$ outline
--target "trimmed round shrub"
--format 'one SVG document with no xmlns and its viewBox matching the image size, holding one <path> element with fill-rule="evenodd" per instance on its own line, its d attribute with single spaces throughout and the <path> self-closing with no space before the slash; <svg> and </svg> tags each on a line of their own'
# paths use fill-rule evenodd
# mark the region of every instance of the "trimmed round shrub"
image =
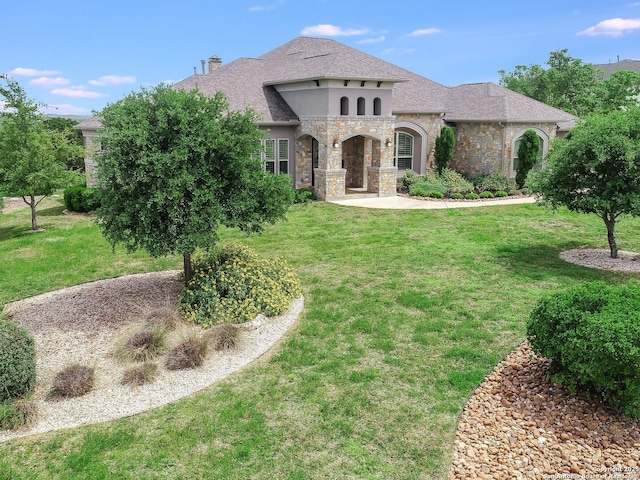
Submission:
<svg viewBox="0 0 640 480">
<path fill-rule="evenodd" d="M 460 193 L 452 193 L 450 196 L 451 199 L 464 199 L 464 195 Z"/>
<path fill-rule="evenodd" d="M 428 193 L 424 188 L 418 187 L 414 187 L 416 188 L 412 188 L 410 194 L 412 196 L 416 196 L 425 197 L 429 194 Z"/>
<path fill-rule="evenodd" d="M 504 191 L 496 191 L 494 195 L 496 196 L 494 197 L 507 197 L 508 195 L 508 193 Z"/>
<path fill-rule="evenodd" d="M 243 323 L 253 320 L 259 313 L 268 317 L 282 314 L 287 310 L 292 299 L 299 297 L 302 293 L 300 283 L 290 266 L 280 259 L 262 259 L 251 249 L 238 243 L 228 243 L 208 252 L 195 255 L 192 262 L 193 268 L 193 278 L 182 291 L 180 297 L 180 304 L 186 319 L 206 327 L 227 323 Z"/>
<path fill-rule="evenodd" d="M 63 195 L 65 207 L 71 211 L 83 213 L 92 212 L 100 207 L 100 200 L 101 190 L 96 188 L 88 188 L 84 186 L 73 186 L 64 190 Z"/>
<path fill-rule="evenodd" d="M 0 403 L 25 396 L 33 390 L 36 380 L 35 345 L 32 335 L 20 324 L 10 321 L 0 319 Z"/>
<path fill-rule="evenodd" d="M 441 199 L 444 198 L 444 194 L 442 192 L 438 191 L 431 191 L 427 193 L 427 196 L 431 198 L 437 198 Z"/>
<path fill-rule="evenodd" d="M 494 198 L 494 194 L 492 192 L 488 191 L 484 191 L 479 194 L 480 199 L 481 198 Z"/>
<path fill-rule="evenodd" d="M 611 406 L 631 416 L 640 417 L 640 285 L 611 286 L 600 282 L 592 282 L 541 299 L 532 312 L 527 323 L 527 338 L 535 354 L 551 360 L 551 372 L 553 380 L 567 386 L 572 393 L 579 391 L 601 398 Z"/>
<path fill-rule="evenodd" d="M 468 193 L 463 197 L 466 199 L 471 200 L 475 200 L 480 198 L 478 194 L 474 193 Z"/>
</svg>

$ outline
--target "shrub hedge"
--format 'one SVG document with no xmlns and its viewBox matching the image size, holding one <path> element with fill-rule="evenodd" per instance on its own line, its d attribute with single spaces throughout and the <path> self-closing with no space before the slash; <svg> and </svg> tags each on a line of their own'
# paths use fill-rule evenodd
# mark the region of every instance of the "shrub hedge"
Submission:
<svg viewBox="0 0 640 480">
<path fill-rule="evenodd" d="M 0 403 L 25 396 L 32 391 L 36 381 L 35 350 L 35 342 L 31 334 L 19 324 L 8 320 L 0 319 Z"/>
<path fill-rule="evenodd" d="M 527 323 L 527 337 L 534 352 L 538 355 L 552 359 L 551 372 L 554 380 L 565 385 L 574 393 L 579 390 L 600 397 L 613 407 L 636 418 L 640 416 L 640 285 L 611 286 L 600 282 L 593 282 L 541 299 L 532 312 Z"/>
<path fill-rule="evenodd" d="M 71 211 L 85 213 L 94 211 L 100 207 L 100 190 L 96 188 L 89 188 L 82 186 L 74 186 L 64 190 L 63 195 L 65 207 Z"/>
</svg>

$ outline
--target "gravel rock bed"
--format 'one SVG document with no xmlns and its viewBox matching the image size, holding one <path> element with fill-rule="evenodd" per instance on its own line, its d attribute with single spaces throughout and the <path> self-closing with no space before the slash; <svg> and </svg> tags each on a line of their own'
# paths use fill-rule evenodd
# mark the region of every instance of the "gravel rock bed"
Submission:
<svg viewBox="0 0 640 480">
<path fill-rule="evenodd" d="M 131 325 L 140 307 L 176 297 L 181 287 L 177 271 L 132 275 L 93 282 L 39 295 L 6 305 L 3 313 L 26 327 L 34 336 L 36 347 L 36 368 L 37 382 L 33 397 L 38 409 L 38 422 L 29 428 L 12 431 L 0 430 L 0 442 L 24 436 L 130 416 L 180 399 L 215 383 L 261 356 L 275 344 L 297 319 L 304 305 L 303 297 L 294 300 L 286 314 L 272 318 L 261 317 L 243 326 L 238 347 L 233 350 L 221 352 L 210 351 L 202 367 L 178 371 L 169 371 L 164 368 L 160 358 L 158 373 L 152 383 L 133 388 L 119 384 L 125 369 L 132 365 L 119 362 L 112 355 L 115 342 Z M 57 373 L 73 362 L 95 368 L 95 384 L 92 391 L 81 397 L 53 401 L 45 399 Z M 197 327 L 190 325 L 184 325 L 171 334 L 170 342 L 180 338 Z"/>
</svg>

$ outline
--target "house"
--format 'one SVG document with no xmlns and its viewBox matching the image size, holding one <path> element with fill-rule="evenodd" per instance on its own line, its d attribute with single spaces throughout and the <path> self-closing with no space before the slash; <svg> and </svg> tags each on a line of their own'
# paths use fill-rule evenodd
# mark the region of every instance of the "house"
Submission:
<svg viewBox="0 0 640 480">
<path fill-rule="evenodd" d="M 606 64 L 594 64 L 594 67 L 602 72 L 601 77 L 602 80 L 606 80 L 614 73 L 620 71 L 634 71 L 640 74 L 640 60 L 634 60 L 626 59 L 612 63 L 610 62 Z"/>
<path fill-rule="evenodd" d="M 491 83 L 471 84 L 450 88 L 333 40 L 299 37 L 257 58 L 241 58 L 223 66 L 220 57 L 210 56 L 207 70 L 202 60 L 202 71 L 175 84 L 174 88 L 197 89 L 212 96 L 216 91 L 225 92 L 232 110 L 242 110 L 249 105 L 262 117 L 259 125 L 266 133 L 263 161 L 268 172 L 290 174 L 295 188 L 312 187 L 319 199 L 337 199 L 353 192 L 369 192 L 378 196 L 396 195 L 396 179 L 410 169 L 420 175 L 432 170 L 435 140 L 444 124 L 450 126 L 456 131 L 456 146 L 451 167 L 471 177 L 500 170 L 514 178 L 515 147 L 526 129 L 534 129 L 539 135 L 543 153 L 547 150 L 551 139 L 571 126 L 571 115 Z M 92 156 L 100 120 L 94 117 L 80 124 L 88 146 L 86 164 L 89 175 L 96 170 Z"/>
</svg>

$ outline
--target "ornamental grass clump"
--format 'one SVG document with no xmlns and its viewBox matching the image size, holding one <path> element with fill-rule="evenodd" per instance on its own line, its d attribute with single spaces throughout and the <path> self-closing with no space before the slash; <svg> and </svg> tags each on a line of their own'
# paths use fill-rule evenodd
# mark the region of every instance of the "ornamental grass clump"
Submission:
<svg viewBox="0 0 640 480">
<path fill-rule="evenodd" d="M 567 386 L 572 393 L 581 392 L 600 398 L 610 405 L 626 414 L 640 419 L 640 285 L 613 286 L 598 282 L 592 282 L 542 299 L 533 310 L 527 324 L 527 337 L 535 354 L 551 359 L 551 379 Z"/>
<path fill-rule="evenodd" d="M 206 327 L 227 323 L 232 324 L 244 323 L 253 320 L 259 313 L 269 317 L 284 313 L 288 308 L 291 300 L 301 295 L 301 287 L 298 279 L 288 264 L 280 260 L 265 259 L 259 258 L 255 252 L 247 247 L 237 243 L 230 243 L 221 246 L 213 251 L 194 256 L 193 261 L 193 278 L 181 293 L 180 302 L 186 319 Z"/>
<path fill-rule="evenodd" d="M 157 372 L 157 364 L 153 363 L 145 362 L 126 369 L 121 380 L 121 385 L 128 385 L 132 387 L 137 387 L 149 383 L 154 379 Z"/>
<path fill-rule="evenodd" d="M 169 352 L 164 366 L 169 370 L 180 370 L 194 368 L 202 365 L 206 357 L 209 339 L 208 335 L 200 335 L 192 331 L 186 338 L 173 348 Z"/>
<path fill-rule="evenodd" d="M 61 371 L 54 377 L 53 385 L 48 396 L 50 399 L 57 398 L 68 398 L 81 396 L 89 392 L 93 388 L 94 382 L 94 368 L 89 367 L 78 364 L 72 364 Z"/>
<path fill-rule="evenodd" d="M 210 331 L 209 340 L 209 345 L 214 351 L 218 351 L 234 349 L 238 344 L 240 331 L 239 328 L 234 325 L 228 324 L 223 324 L 215 327 Z"/>
<path fill-rule="evenodd" d="M 21 398 L 4 403 L 0 403 L 0 429 L 11 430 L 32 425 L 37 419 L 38 415 L 38 411 L 36 403 L 30 399 Z"/>
<path fill-rule="evenodd" d="M 138 326 L 123 336 L 117 341 L 114 352 L 115 357 L 123 362 L 143 362 L 151 360 L 155 358 L 166 349 L 166 331 L 163 326 L 159 324 L 151 325 L 144 324 L 142 327 Z"/>
</svg>

